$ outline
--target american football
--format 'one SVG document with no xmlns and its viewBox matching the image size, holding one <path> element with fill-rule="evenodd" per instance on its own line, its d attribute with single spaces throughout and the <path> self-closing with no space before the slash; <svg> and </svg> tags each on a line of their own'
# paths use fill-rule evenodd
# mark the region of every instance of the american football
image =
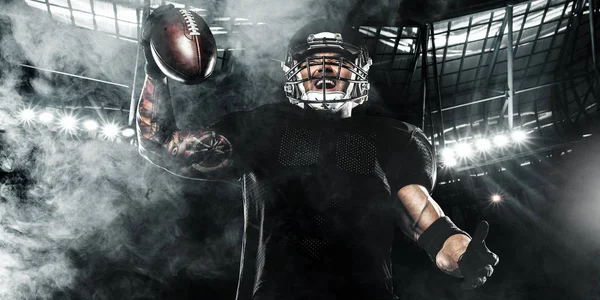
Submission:
<svg viewBox="0 0 600 300">
<path fill-rule="evenodd" d="M 150 42 L 152 54 L 157 64 L 163 73 L 173 80 L 186 84 L 197 84 L 203 81 L 211 75 L 217 58 L 217 47 L 213 36 L 207 24 L 199 15 L 192 11 L 183 9 L 174 9 L 167 12 L 161 16 L 153 30 Z"/>
</svg>

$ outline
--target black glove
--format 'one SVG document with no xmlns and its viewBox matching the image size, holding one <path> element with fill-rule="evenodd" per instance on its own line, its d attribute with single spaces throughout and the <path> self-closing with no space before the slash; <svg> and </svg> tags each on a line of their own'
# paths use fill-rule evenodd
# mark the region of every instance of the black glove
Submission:
<svg viewBox="0 0 600 300">
<path fill-rule="evenodd" d="M 489 224 L 485 221 L 482 221 L 477 227 L 473 236 L 465 252 L 461 256 L 458 261 L 459 268 L 464 278 L 461 288 L 466 289 L 473 289 L 482 285 L 486 282 L 487 278 L 491 276 L 493 272 L 493 266 L 496 266 L 499 260 L 498 256 L 489 250 L 486 245 L 484 240 L 487 236 L 489 228 Z"/>
<path fill-rule="evenodd" d="M 165 77 L 165 76 L 160 69 L 156 63 L 151 53 L 150 40 L 152 36 L 152 32 L 155 24 L 159 20 L 161 15 L 175 8 L 174 5 L 170 4 L 160 6 L 153 11 L 146 19 L 143 26 L 142 30 L 142 34 L 140 42 L 143 47 L 145 57 L 146 61 L 145 68 L 146 74 L 152 77 L 159 78 Z"/>
</svg>

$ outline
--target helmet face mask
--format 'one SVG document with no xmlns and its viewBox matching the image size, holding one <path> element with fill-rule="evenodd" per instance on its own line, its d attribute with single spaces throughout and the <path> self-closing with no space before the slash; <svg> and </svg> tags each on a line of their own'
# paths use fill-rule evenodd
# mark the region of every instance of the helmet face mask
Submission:
<svg viewBox="0 0 600 300">
<path fill-rule="evenodd" d="M 297 33 L 290 44 L 286 59 L 282 64 L 286 77 L 286 82 L 284 89 L 290 102 L 303 108 L 308 108 L 335 113 L 348 106 L 352 108 L 365 102 L 368 97 L 368 91 L 370 87 L 368 81 L 368 72 L 371 62 L 361 37 L 350 28 L 335 26 L 332 31 L 320 31 L 324 29 L 310 27 L 328 27 L 327 22 L 320 21 L 306 26 Z M 348 41 L 344 41 L 345 36 L 348 36 Z"/>
</svg>

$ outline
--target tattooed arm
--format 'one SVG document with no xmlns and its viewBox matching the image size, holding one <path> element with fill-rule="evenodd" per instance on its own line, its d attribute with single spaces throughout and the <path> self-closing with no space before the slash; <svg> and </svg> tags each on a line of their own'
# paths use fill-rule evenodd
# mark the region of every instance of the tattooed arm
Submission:
<svg viewBox="0 0 600 300">
<path fill-rule="evenodd" d="M 139 102 L 137 112 L 137 126 L 139 150 L 140 154 L 154 164 L 178 176 L 199 180 L 214 179 L 232 164 L 232 146 L 226 138 L 212 130 L 181 130 L 177 128 L 170 98 L 167 79 L 163 77 L 154 78 L 147 75 Z"/>
</svg>

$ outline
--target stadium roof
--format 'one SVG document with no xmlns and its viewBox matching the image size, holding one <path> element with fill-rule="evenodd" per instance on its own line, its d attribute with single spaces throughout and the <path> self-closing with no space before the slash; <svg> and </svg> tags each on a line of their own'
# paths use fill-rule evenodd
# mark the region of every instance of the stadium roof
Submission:
<svg viewBox="0 0 600 300">
<path fill-rule="evenodd" d="M 381 102 L 399 117 L 420 125 L 438 147 L 492 135 L 518 128 L 546 141 L 544 146 L 559 143 L 565 138 L 565 132 L 581 119 L 597 112 L 598 96 L 593 84 L 598 84 L 598 67 L 593 59 L 590 29 L 599 30 L 598 8 L 590 9 L 591 0 L 544 0 L 521 2 L 463 0 L 451 2 L 444 14 L 419 14 L 415 17 L 406 16 L 408 12 L 421 9 L 408 1 L 397 3 L 397 8 L 384 13 L 364 17 L 359 28 L 368 42 L 374 63 L 370 76 Z M 218 69 L 226 66 L 231 51 L 244 50 L 220 41 L 232 41 L 229 37 L 242 27 L 268 25 L 269 20 L 250 20 L 244 17 L 209 15 L 206 9 L 167 1 L 133 2 L 127 5 L 98 0 L 24 0 L 28 5 L 45 11 L 55 20 L 96 31 L 103 32 L 125 41 L 136 42 L 139 34 L 138 25 L 144 14 L 144 6 L 154 8 L 164 3 L 168 3 L 194 10 L 207 19 L 220 47 Z M 513 59 L 509 59 L 508 50 L 509 30 L 512 30 Z M 354 11 L 359 10 L 365 2 L 358 1 Z M 421 55 L 426 40 L 426 59 Z M 512 104 L 514 111 L 512 119 L 508 114 Z M 429 68 L 422 72 L 424 61 Z M 513 94 L 509 93 L 509 86 L 513 84 Z M 595 28 L 589 25 L 595 19 Z"/>
</svg>

